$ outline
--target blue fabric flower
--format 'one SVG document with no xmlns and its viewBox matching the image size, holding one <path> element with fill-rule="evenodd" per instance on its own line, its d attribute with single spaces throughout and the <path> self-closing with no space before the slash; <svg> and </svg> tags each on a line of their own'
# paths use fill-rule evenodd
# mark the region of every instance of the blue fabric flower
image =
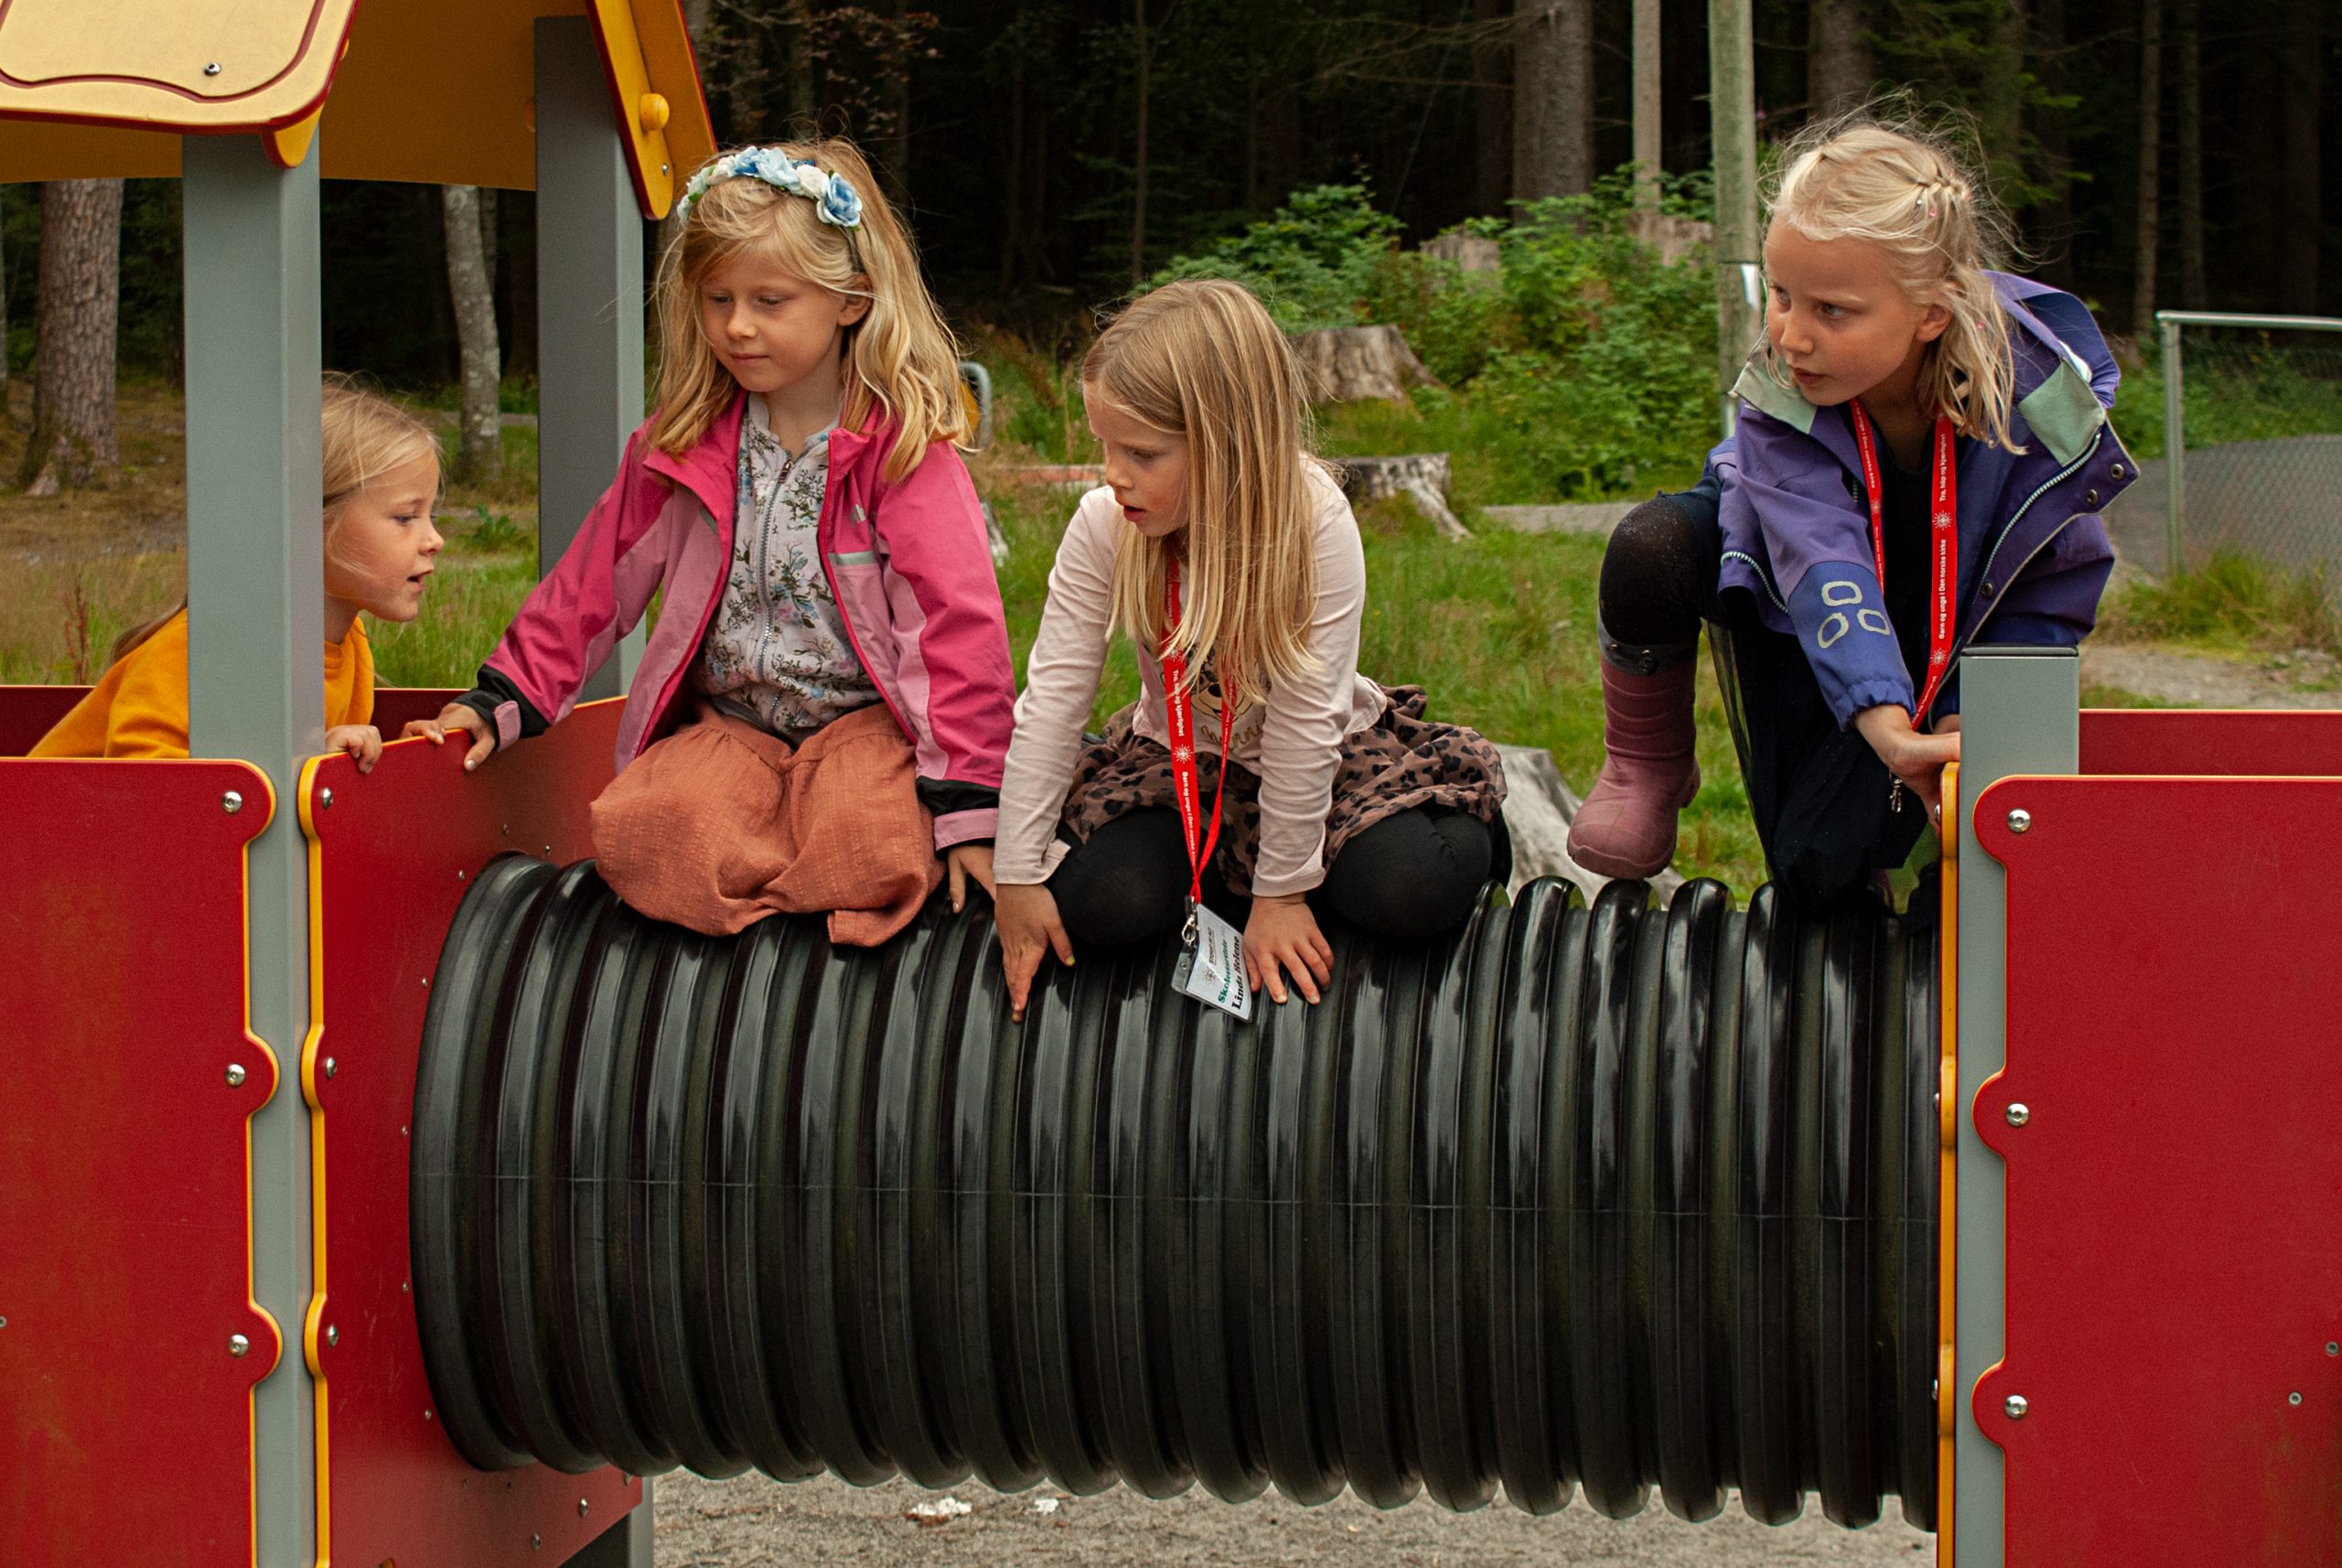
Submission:
<svg viewBox="0 0 2342 1568">
<path fill-rule="evenodd" d="M 857 228 L 861 220 L 862 206 L 858 194 L 843 177 L 833 174 L 829 177 L 827 192 L 817 204 L 818 214 L 822 221 L 848 230 Z"/>
</svg>

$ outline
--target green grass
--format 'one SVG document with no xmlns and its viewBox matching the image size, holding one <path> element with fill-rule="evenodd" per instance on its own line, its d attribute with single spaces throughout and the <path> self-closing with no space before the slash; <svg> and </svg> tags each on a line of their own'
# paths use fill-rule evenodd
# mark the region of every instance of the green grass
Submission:
<svg viewBox="0 0 2342 1568">
<path fill-rule="evenodd" d="M 2308 648 L 2342 654 L 2342 623 L 2338 623 L 2324 580 L 2315 574 L 2285 573 L 2241 553 L 2222 550 L 2201 568 L 2175 579 L 2136 579 L 2111 597 L 2100 611 L 2101 634 L 2116 639 L 2168 642 L 2198 650 L 2231 655 Z"/>
</svg>

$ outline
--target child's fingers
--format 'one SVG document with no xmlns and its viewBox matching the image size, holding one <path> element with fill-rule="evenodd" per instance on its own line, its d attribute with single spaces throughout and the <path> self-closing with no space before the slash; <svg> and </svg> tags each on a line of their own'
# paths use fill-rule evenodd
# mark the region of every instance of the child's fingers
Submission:
<svg viewBox="0 0 2342 1568">
<path fill-rule="evenodd" d="M 1305 951 L 1311 970 L 1319 984 L 1324 985 L 1330 983 L 1332 955 L 1330 945 L 1320 931 L 1313 931 L 1310 935 Z"/>
<path fill-rule="evenodd" d="M 371 725 L 365 727 L 359 738 L 358 765 L 361 775 L 371 773 L 381 754 L 382 741 L 379 731 Z"/>
<path fill-rule="evenodd" d="M 1031 982 L 1037 970 L 1039 955 L 1037 950 L 1023 948 L 1021 943 L 1016 949 L 1003 947 L 1004 971 L 1011 1002 L 1013 1017 L 1021 1020 L 1029 998 Z"/>
<path fill-rule="evenodd" d="M 1075 963 L 1074 950 L 1069 935 L 1059 918 L 1052 915 L 1045 929 L 1049 943 L 1060 961 L 1069 968 Z"/>
<path fill-rule="evenodd" d="M 492 754 L 495 747 L 495 739 L 492 735 L 482 733 L 474 741 L 465 757 L 464 767 L 467 771 L 475 769 Z"/>
<path fill-rule="evenodd" d="M 446 731 L 436 720 L 409 720 L 402 731 L 402 738 L 424 737 L 428 739 L 435 746 L 444 742 Z"/>
<path fill-rule="evenodd" d="M 951 908 L 956 914 L 964 908 L 966 878 L 962 861 L 956 856 L 947 856 L 948 879 Z"/>
</svg>

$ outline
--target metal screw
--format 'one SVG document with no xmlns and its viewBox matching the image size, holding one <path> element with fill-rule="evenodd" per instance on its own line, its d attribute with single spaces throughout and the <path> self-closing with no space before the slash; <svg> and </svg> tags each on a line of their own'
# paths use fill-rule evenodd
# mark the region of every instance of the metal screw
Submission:
<svg viewBox="0 0 2342 1568">
<path fill-rule="evenodd" d="M 2014 833 L 2022 834 L 2027 832 L 2032 824 L 2032 819 L 2028 811 L 2020 808 L 2010 811 L 2006 819 L 2009 831 Z"/>
<path fill-rule="evenodd" d="M 2326 1347 L 2326 1353 L 2330 1357 L 2342 1356 L 2342 1342 L 2329 1341 Z"/>
<path fill-rule="evenodd" d="M 457 875 L 459 881 L 467 880 L 467 872 L 460 868 L 457 872 Z"/>
<path fill-rule="evenodd" d="M 664 176 L 670 174 L 670 165 L 663 162 L 661 167 L 661 173 Z"/>
<path fill-rule="evenodd" d="M 2010 1102 L 2004 1113 L 2005 1119 L 2011 1127 L 2021 1127 L 2026 1124 L 2030 1116 L 2029 1107 L 2023 1102 Z"/>
<path fill-rule="evenodd" d="M 420 979 L 419 983 L 424 988 L 427 988 L 429 984 L 429 976 L 424 976 Z"/>
<path fill-rule="evenodd" d="M 326 1342 L 328 1347 L 337 1347 L 338 1342 L 338 1326 L 328 1325 L 326 1333 Z"/>
<path fill-rule="evenodd" d="M 0 1328 L 5 1328 L 7 1325 L 7 1320 L 5 1316 L 0 1315 Z"/>
<path fill-rule="evenodd" d="M 409 1135 L 409 1127 L 403 1124 L 400 1128 L 400 1134 L 404 1137 Z"/>
<path fill-rule="evenodd" d="M 203 69 L 203 73 L 208 77 L 217 77 L 221 73 L 222 68 L 220 62 L 208 62 Z"/>
<path fill-rule="evenodd" d="M 434 1412 L 427 1407 L 424 1412 L 424 1418 L 428 1422 L 434 1420 Z"/>
<path fill-rule="evenodd" d="M 222 811 L 227 814 L 232 815 L 240 812 L 243 805 L 243 799 L 239 791 L 230 790 L 224 793 L 221 799 Z"/>
<path fill-rule="evenodd" d="M 411 1281 L 406 1281 L 403 1280 L 401 1287 L 403 1294 L 407 1294 L 411 1292 Z"/>
<path fill-rule="evenodd" d="M 329 810 L 334 802 L 333 792 L 328 787 L 320 790 L 319 805 L 321 810 Z"/>
<path fill-rule="evenodd" d="M 246 1069 L 241 1064 L 231 1063 L 227 1068 L 224 1074 L 226 1083 L 231 1088 L 242 1086 L 246 1080 L 247 1075 Z"/>
<path fill-rule="evenodd" d="M 2026 1414 L 2029 1408 L 2028 1401 L 2022 1395 L 2013 1394 L 2005 1399 L 2004 1405 L 2004 1412 L 2009 1420 L 2022 1420 Z"/>
<path fill-rule="evenodd" d="M 589 1509 L 589 1500 L 581 1497 L 578 1503 L 578 1510 L 581 1517 L 586 1516 Z"/>
<path fill-rule="evenodd" d="M 532 1533 L 532 1550 L 541 1550 L 543 1543 L 541 1535 Z"/>
<path fill-rule="evenodd" d="M 553 847 L 548 843 L 543 846 L 543 854 L 547 858 L 551 858 L 553 854 Z"/>
<path fill-rule="evenodd" d="M 2288 1400 L 2289 1405 L 2299 1407 L 2303 1402 L 2303 1395 L 2298 1391 L 2289 1393 Z"/>
<path fill-rule="evenodd" d="M 326 1078 L 330 1079 L 336 1075 L 337 1069 L 337 1064 L 335 1058 L 328 1057 L 323 1061 L 323 1070 Z"/>
<path fill-rule="evenodd" d="M 240 1333 L 231 1335 L 228 1344 L 229 1352 L 231 1358 L 242 1358 L 247 1355 L 251 1348 L 250 1339 Z"/>
</svg>

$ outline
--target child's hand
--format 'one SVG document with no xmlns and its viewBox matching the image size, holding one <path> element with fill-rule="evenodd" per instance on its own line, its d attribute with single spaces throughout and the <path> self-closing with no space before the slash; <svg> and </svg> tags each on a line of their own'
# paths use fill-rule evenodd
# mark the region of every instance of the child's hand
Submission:
<svg viewBox="0 0 2342 1568">
<path fill-rule="evenodd" d="M 968 843 L 951 845 L 945 853 L 951 906 L 955 913 L 963 909 L 968 879 L 972 877 L 991 896 L 997 897 L 994 875 L 994 846 L 989 843 Z"/>
<path fill-rule="evenodd" d="M 324 739 L 325 747 L 329 751 L 337 750 L 345 752 L 354 759 L 361 775 L 371 773 L 381 754 L 383 743 L 379 730 L 371 725 L 345 725 L 328 728 Z"/>
<path fill-rule="evenodd" d="M 1075 962 L 1071 941 L 1062 924 L 1054 897 L 1042 884 L 999 884 L 994 887 L 995 922 L 1001 943 L 1004 970 L 1010 994 L 1013 1017 L 1021 1021 L 1029 995 L 1031 983 L 1046 951 L 1053 949 L 1059 961 L 1069 967 Z"/>
<path fill-rule="evenodd" d="M 1254 897 L 1243 940 L 1244 959 L 1254 992 L 1265 983 L 1272 1000 L 1281 1004 L 1286 1000 L 1285 973 L 1313 1005 L 1320 1000 L 1319 987 L 1329 983 L 1332 952 L 1301 893 L 1280 897 Z"/>
<path fill-rule="evenodd" d="M 1913 728 L 1910 716 L 1903 707 L 1890 703 L 1867 708 L 1855 716 L 1856 727 L 1893 774 L 1920 799 L 1932 819 L 1940 819 L 1941 768 L 1960 757 L 1960 736 L 1955 725 L 1948 734 L 1921 735 Z"/>
<path fill-rule="evenodd" d="M 422 736 L 439 746 L 451 734 L 468 734 L 472 738 L 463 764 L 467 771 L 473 770 L 496 750 L 496 738 L 480 714 L 474 709 L 463 703 L 448 703 L 435 719 L 410 721 L 402 731 L 402 738 Z"/>
</svg>

